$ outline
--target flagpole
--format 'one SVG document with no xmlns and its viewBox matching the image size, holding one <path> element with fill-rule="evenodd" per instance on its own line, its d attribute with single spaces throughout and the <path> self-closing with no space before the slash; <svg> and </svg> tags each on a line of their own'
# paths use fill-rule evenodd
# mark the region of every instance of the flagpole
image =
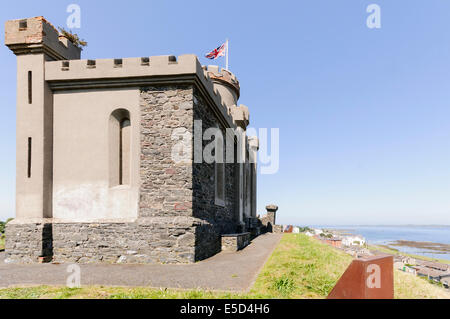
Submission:
<svg viewBox="0 0 450 319">
<path fill-rule="evenodd" d="M 229 60 L 228 62 L 229 50 L 229 41 L 230 40 L 226 39 L 226 70 L 228 70 L 229 64 L 228 65 Z"/>
</svg>

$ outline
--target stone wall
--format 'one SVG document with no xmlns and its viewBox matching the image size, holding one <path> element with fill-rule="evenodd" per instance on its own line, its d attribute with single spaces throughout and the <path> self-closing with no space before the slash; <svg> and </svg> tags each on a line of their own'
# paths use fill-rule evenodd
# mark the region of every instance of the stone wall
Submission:
<svg viewBox="0 0 450 319">
<path fill-rule="evenodd" d="M 5 231 L 6 239 L 5 245 L 6 257 L 6 262 L 32 263 L 37 262 L 39 257 L 48 256 L 52 255 L 52 223 L 40 223 L 16 224 L 12 221 L 6 225 L 6 233 Z"/>
<path fill-rule="evenodd" d="M 195 261 L 195 240 L 196 228 L 192 226 L 192 220 L 182 219 L 168 221 L 164 219 L 149 223 L 145 220 L 141 220 L 135 223 L 61 223 L 8 225 L 6 236 L 6 262 L 21 263 L 36 263 L 41 256 L 53 256 L 53 261 L 65 263 L 96 263 L 100 262 L 111 263 L 189 263 Z"/>
<path fill-rule="evenodd" d="M 54 260 L 58 262 L 68 262 L 91 263 L 99 262 L 114 263 L 186 263 L 194 261 L 194 240 L 195 228 L 188 224 L 167 224 L 162 219 L 160 223 L 147 223 L 143 222 L 129 223 L 74 224 L 70 223 L 65 224 L 59 223 L 53 225 L 53 244 Z"/>
<path fill-rule="evenodd" d="M 250 242 L 250 233 L 246 232 L 247 233 L 233 234 L 228 234 L 222 235 L 222 250 L 227 251 L 235 251 L 240 250 L 246 247 Z"/>
<path fill-rule="evenodd" d="M 215 164 L 204 163 L 193 163 L 193 209 L 194 217 L 202 220 L 203 224 L 198 232 L 196 250 L 201 259 L 209 257 L 221 251 L 221 234 L 236 232 L 238 221 L 236 202 L 236 165 L 233 163 L 225 163 L 225 206 L 220 206 L 215 204 Z M 194 108 L 193 116 L 195 121 L 202 120 L 202 134 L 209 128 L 216 127 L 220 128 L 226 141 L 225 129 L 219 123 L 216 117 L 208 106 L 206 102 L 198 91 L 194 90 L 193 104 Z M 202 143 L 203 148 L 211 142 L 207 140 Z M 226 150 L 223 155 L 226 157 Z"/>
<path fill-rule="evenodd" d="M 194 216 L 207 221 L 213 225 L 219 234 L 235 232 L 237 226 L 238 220 L 236 202 L 236 164 L 232 163 L 225 163 L 225 206 L 221 206 L 215 205 L 215 163 L 209 164 L 204 162 L 200 164 L 194 164 L 193 169 L 193 198 Z M 194 90 L 194 120 L 202 120 L 202 134 L 209 128 L 218 127 L 221 129 L 225 141 L 225 129 L 221 126 L 201 95 L 197 90 Z M 207 140 L 203 142 L 203 150 L 207 144 L 212 142 Z M 226 150 L 224 150 L 224 155 L 226 158 Z"/>
<path fill-rule="evenodd" d="M 235 227 L 234 212 L 234 165 L 226 165 L 226 204 L 223 208 L 214 204 L 215 198 L 214 164 L 201 163 L 194 165 L 192 156 L 188 163 L 180 164 L 174 163 L 171 156 L 174 145 L 180 141 L 172 138 L 173 131 L 183 129 L 194 137 L 194 120 L 203 120 L 203 133 L 207 128 L 218 126 L 218 120 L 210 109 L 201 95 L 193 86 L 170 86 L 168 87 L 150 87 L 141 89 L 141 116 L 142 120 L 141 137 L 141 183 L 140 218 L 165 217 L 171 216 L 176 217 L 184 216 L 191 218 L 194 237 L 192 244 L 195 261 L 207 258 L 221 251 L 221 242 L 220 235 L 224 232 L 233 231 Z M 204 146 L 209 142 L 204 141 Z"/>
<path fill-rule="evenodd" d="M 203 120 L 203 131 L 210 127 L 218 127 L 218 120 L 201 95 L 192 85 L 144 87 L 140 92 L 141 129 L 140 185 L 139 215 L 135 222 L 64 223 L 60 221 L 47 224 L 7 225 L 7 256 L 13 262 L 36 262 L 39 256 L 53 256 L 54 261 L 59 262 L 98 263 L 189 263 L 207 258 L 221 251 L 221 234 L 235 232 L 237 223 L 235 202 L 236 190 L 235 184 L 236 176 L 235 164 L 225 164 L 225 206 L 216 206 L 215 201 L 215 164 L 193 164 L 192 159 L 185 163 L 175 163 L 172 158 L 173 146 L 180 141 L 173 138 L 174 129 L 182 129 L 194 135 L 194 120 Z M 224 136 L 226 130 L 221 126 Z M 204 141 L 205 146 L 210 141 Z"/>
<path fill-rule="evenodd" d="M 282 233 L 283 231 L 283 226 L 281 225 L 276 225 L 276 213 L 278 209 L 278 206 L 274 205 L 267 205 L 266 207 L 267 213 L 266 215 L 261 217 L 260 219 L 261 223 L 264 227 L 263 231 L 266 232 Z"/>
<path fill-rule="evenodd" d="M 273 225 L 272 230 L 273 233 L 283 233 L 283 225 Z"/>
<path fill-rule="evenodd" d="M 274 224 L 274 220 L 273 215 L 269 214 L 266 214 L 260 218 L 262 226 L 263 226 L 263 232 L 273 232 Z"/>
<path fill-rule="evenodd" d="M 192 216 L 192 163 L 177 164 L 172 161 L 172 148 L 178 141 L 171 139 L 174 129 L 184 128 L 188 132 L 193 133 L 193 86 L 168 86 L 166 87 L 152 87 L 142 88 L 140 101 L 141 111 L 141 150 L 140 169 L 141 185 L 140 190 L 139 217 L 172 216 Z"/>
</svg>

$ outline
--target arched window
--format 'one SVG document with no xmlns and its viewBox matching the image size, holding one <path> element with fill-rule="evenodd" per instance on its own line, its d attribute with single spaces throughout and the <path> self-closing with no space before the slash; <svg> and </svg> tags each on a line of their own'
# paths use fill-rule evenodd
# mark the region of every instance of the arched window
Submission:
<svg viewBox="0 0 450 319">
<path fill-rule="evenodd" d="M 130 181 L 131 169 L 130 165 L 131 161 L 131 124 L 129 111 L 122 109 L 118 109 L 111 113 L 109 124 L 109 163 L 110 185 L 112 187 L 119 185 L 129 185 Z"/>
</svg>

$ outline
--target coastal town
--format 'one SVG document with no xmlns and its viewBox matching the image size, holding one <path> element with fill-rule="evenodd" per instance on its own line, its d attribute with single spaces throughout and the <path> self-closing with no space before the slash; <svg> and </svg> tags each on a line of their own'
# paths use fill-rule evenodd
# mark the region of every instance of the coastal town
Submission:
<svg viewBox="0 0 450 319">
<path fill-rule="evenodd" d="M 399 252 L 395 254 L 383 251 L 377 246 L 371 246 L 363 236 L 357 235 L 342 231 L 316 228 L 300 227 L 289 225 L 283 227 L 283 232 L 290 233 L 303 233 L 333 247 L 341 250 L 357 259 L 378 255 L 390 255 L 394 256 L 394 268 L 400 271 L 426 279 L 432 283 L 440 285 L 450 291 L 450 264 L 440 262 L 421 259 L 416 256 L 411 256 L 403 255 Z"/>
</svg>

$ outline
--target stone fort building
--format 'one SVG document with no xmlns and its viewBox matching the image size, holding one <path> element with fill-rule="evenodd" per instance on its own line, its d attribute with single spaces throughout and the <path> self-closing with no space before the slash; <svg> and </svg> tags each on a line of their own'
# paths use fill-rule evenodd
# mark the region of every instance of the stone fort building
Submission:
<svg viewBox="0 0 450 319">
<path fill-rule="evenodd" d="M 256 165 L 249 160 L 258 152 L 258 139 L 245 136 L 245 131 L 249 121 L 248 107 L 237 104 L 241 86 L 233 73 L 215 66 L 203 67 L 195 55 L 167 56 L 115 59 L 80 60 L 81 50 L 42 17 L 7 21 L 5 27 L 5 43 L 17 57 L 17 163 L 16 218 L 6 226 L 6 257 L 9 262 L 37 262 L 40 258 L 63 262 L 183 263 L 201 260 L 220 252 L 223 238 L 237 237 L 244 245 L 256 223 Z M 218 127 L 226 137 L 227 128 L 235 128 L 233 156 L 245 158 L 245 163 L 196 163 L 191 155 L 188 162 L 178 163 L 173 161 L 172 152 L 178 140 L 173 138 L 174 129 L 181 129 L 194 135 L 194 123 L 201 119 L 203 132 L 210 127 Z M 203 147 L 211 142 L 204 140 Z"/>
</svg>

